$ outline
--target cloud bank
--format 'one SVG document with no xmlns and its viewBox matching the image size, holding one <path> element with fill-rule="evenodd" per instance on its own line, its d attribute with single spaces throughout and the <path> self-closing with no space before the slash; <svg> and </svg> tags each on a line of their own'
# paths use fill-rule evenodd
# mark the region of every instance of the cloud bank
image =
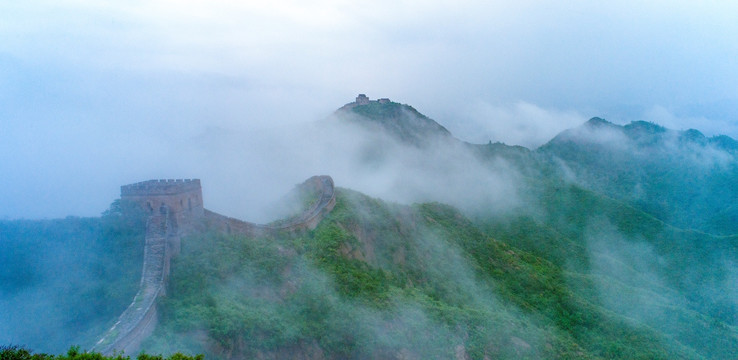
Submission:
<svg viewBox="0 0 738 360">
<path fill-rule="evenodd" d="M 600 116 L 619 123 L 662 116 L 657 109 L 667 109 L 686 126 L 738 137 L 734 106 L 738 101 L 738 71 L 731 60 L 738 57 L 736 5 L 722 3 L 669 2 L 598 4 L 582 1 L 564 4 L 545 2 L 462 1 L 451 4 L 439 1 L 361 2 L 326 0 L 307 3 L 294 1 L 134 1 L 38 0 L 0 4 L 0 170 L 0 217 L 48 217 L 98 214 L 109 200 L 117 195 L 120 184 L 156 177 L 203 177 L 196 167 L 177 166 L 177 145 L 213 128 L 245 130 L 303 124 L 320 119 L 361 92 L 410 104 L 471 142 L 494 140 L 534 146 L 583 117 Z"/>
</svg>

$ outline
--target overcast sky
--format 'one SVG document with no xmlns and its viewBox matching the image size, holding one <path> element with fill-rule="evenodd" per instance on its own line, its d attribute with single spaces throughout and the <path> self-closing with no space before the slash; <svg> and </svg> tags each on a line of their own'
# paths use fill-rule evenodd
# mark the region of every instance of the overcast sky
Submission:
<svg viewBox="0 0 738 360">
<path fill-rule="evenodd" d="M 117 195 L 120 184 L 160 177 L 202 177 L 177 158 L 176 147 L 213 129 L 249 130 L 288 127 L 322 119 L 360 93 L 408 104 L 444 125 L 458 137 L 471 142 L 499 141 L 536 148 L 560 131 L 599 115 L 619 124 L 643 118 L 676 129 L 698 128 L 708 135 L 722 133 L 738 137 L 738 7 L 727 1 L 616 1 L 352 1 L 185 1 L 26 0 L 0 2 L 0 218 L 98 215 Z"/>
</svg>

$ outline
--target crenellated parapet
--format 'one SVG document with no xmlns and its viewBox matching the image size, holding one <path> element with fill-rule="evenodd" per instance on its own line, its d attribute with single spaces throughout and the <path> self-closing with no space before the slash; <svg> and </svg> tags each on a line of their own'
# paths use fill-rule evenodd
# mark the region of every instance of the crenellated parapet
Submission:
<svg viewBox="0 0 738 360">
<path fill-rule="evenodd" d="M 186 192 L 197 191 L 201 189 L 200 179 L 160 179 L 158 180 L 150 180 L 127 185 L 121 186 L 121 196 L 140 196 L 163 195 L 173 195 Z"/>
<path fill-rule="evenodd" d="M 204 212 L 201 185 L 199 179 L 163 179 L 161 180 L 152 180 L 121 186 L 121 199 L 127 201 L 137 203 L 146 211 L 151 215 L 162 212 L 164 208 L 171 214 L 175 225 L 185 226 L 191 223 L 195 219 L 202 217 Z"/>
</svg>

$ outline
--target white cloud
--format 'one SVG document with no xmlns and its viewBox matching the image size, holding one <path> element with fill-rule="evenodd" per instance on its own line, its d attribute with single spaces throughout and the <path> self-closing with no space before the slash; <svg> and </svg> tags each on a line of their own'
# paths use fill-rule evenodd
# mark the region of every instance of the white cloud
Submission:
<svg viewBox="0 0 738 360">
<path fill-rule="evenodd" d="M 555 109 L 546 109 L 533 104 L 522 101 L 507 105 L 493 105 L 489 103 L 480 101 L 461 111 L 463 117 L 449 126 L 450 130 L 460 138 L 473 143 L 500 142 L 532 148 L 538 147 L 554 137 L 558 133 L 566 129 L 579 126 L 588 119 L 574 110 L 563 111 Z"/>
<path fill-rule="evenodd" d="M 738 122 L 734 119 L 710 118 L 702 116 L 697 117 L 683 116 L 678 116 L 668 109 L 662 106 L 656 105 L 644 112 L 643 118 L 668 128 L 676 130 L 681 130 L 696 129 L 707 136 L 726 135 L 731 135 L 735 137 L 738 135 Z"/>
<path fill-rule="evenodd" d="M 728 3 L 657 2 L 651 3 L 622 2 L 603 4 L 581 1 L 563 3 L 534 1 L 388 1 L 359 2 L 343 0 L 297 1 L 149 1 L 31 0 L 19 2 L 0 2 L 0 145 L 13 160 L 0 165 L 6 179 L 27 179 L 39 172 L 7 164 L 24 163 L 53 163 L 51 153 L 67 151 L 70 163 L 86 161 L 82 152 L 68 151 L 54 137 L 34 151 L 7 148 L 17 139 L 35 134 L 29 124 L 59 130 L 56 138 L 68 138 L 73 144 L 96 143 L 89 138 L 124 138 L 127 143 L 146 142 L 151 137 L 181 142 L 211 126 L 241 129 L 303 123 L 322 118 L 360 92 L 409 104 L 443 124 L 463 139 L 472 142 L 500 141 L 529 146 L 539 145 L 561 130 L 613 109 L 631 106 L 642 110 L 654 103 L 673 110 L 686 104 L 738 99 L 738 69 L 732 60 L 738 57 L 736 6 Z M 711 123 L 696 115 L 683 119 L 685 126 L 738 137 L 734 118 Z M 62 179 L 71 175 L 62 167 L 44 169 L 46 175 Z M 129 163 L 100 163 L 98 171 L 111 173 Z M 127 147 L 118 148 L 110 158 L 125 159 Z M 43 204 L 39 196 L 28 201 Z"/>
</svg>

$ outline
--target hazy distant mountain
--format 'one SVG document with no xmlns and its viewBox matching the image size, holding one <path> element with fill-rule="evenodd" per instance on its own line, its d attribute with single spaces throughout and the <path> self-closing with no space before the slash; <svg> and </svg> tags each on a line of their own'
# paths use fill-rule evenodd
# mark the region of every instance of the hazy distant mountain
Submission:
<svg viewBox="0 0 738 360">
<path fill-rule="evenodd" d="M 427 145 L 431 142 L 443 140 L 449 140 L 453 138 L 450 132 L 435 121 L 427 117 L 408 105 L 392 102 L 387 99 L 373 101 L 357 102 L 348 104 L 336 111 L 335 115 L 342 120 L 356 123 L 374 130 L 382 130 L 402 141 L 415 145 Z"/>
<path fill-rule="evenodd" d="M 734 205 L 738 196 L 738 142 L 727 136 L 706 137 L 697 130 L 675 131 L 644 121 L 636 121 L 624 126 L 619 126 L 598 118 L 593 118 L 580 127 L 562 132 L 549 142 L 538 149 L 539 153 L 559 162 L 569 171 L 573 172 L 579 184 L 618 199 L 624 200 L 670 224 L 720 234 L 738 233 L 738 208 Z"/>
<path fill-rule="evenodd" d="M 159 305 L 159 325 L 143 346 L 148 352 L 203 352 L 208 358 L 415 359 L 559 358 L 570 359 L 731 359 L 738 351 L 738 242 L 736 141 L 726 136 L 706 137 L 696 130 L 675 131 L 641 120 L 621 127 L 598 118 L 560 134 L 537 150 L 497 143 L 470 144 L 457 140 L 446 128 L 410 107 L 384 99 L 375 101 L 360 97 L 335 112 L 333 120 L 316 125 L 318 134 L 334 136 L 323 161 L 355 161 L 342 176 L 354 175 L 390 188 L 384 200 L 345 188 L 336 189 L 336 206 L 314 230 L 250 237 L 205 231 L 183 238 L 181 254 L 172 262 L 169 288 Z M 34 225 L 14 231 L 14 237 L 35 237 L 74 219 Z M 19 257 L 2 273 L 4 278 L 28 268 L 30 262 Z M 124 215 L 115 216 L 116 232 L 104 232 L 109 239 L 120 238 Z M 86 295 L 71 293 L 66 301 L 88 306 Z M 2 222 L 5 229 L 19 229 L 16 222 Z M 33 247 L 44 248 L 45 242 L 33 242 Z"/>
<path fill-rule="evenodd" d="M 501 159 L 507 161 L 508 165 L 515 167 L 518 172 L 530 174 L 531 170 L 537 171 L 539 167 L 536 159 L 532 158 L 530 150 L 521 146 L 512 146 L 500 143 L 472 144 L 464 142 L 453 136 L 447 129 L 437 122 L 421 113 L 410 105 L 393 102 L 388 99 L 372 100 L 365 99 L 361 101 L 361 95 L 356 102 L 349 103 L 337 110 L 334 114 L 338 121 L 357 125 L 368 131 L 382 133 L 404 145 L 408 145 L 424 149 L 431 147 L 435 150 L 424 152 L 423 157 L 431 158 L 440 152 L 444 152 L 448 155 L 454 154 L 460 157 L 459 150 L 466 155 L 472 154 L 483 161 L 493 161 Z"/>
</svg>

